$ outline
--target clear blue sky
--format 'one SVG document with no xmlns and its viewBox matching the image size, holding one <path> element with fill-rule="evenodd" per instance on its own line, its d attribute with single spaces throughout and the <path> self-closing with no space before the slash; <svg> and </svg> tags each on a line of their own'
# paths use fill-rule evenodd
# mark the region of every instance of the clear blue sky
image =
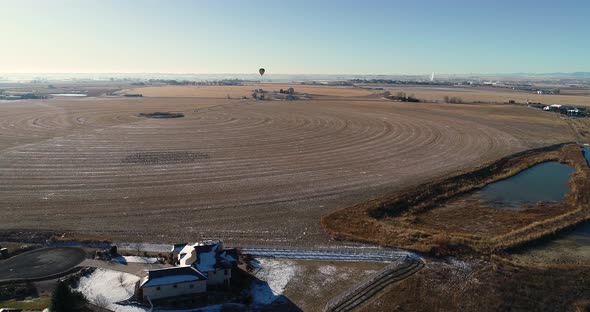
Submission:
<svg viewBox="0 0 590 312">
<path fill-rule="evenodd" d="M 271 73 L 358 74 L 492 73 L 590 71 L 590 0 L 487 0 L 360 1 L 282 0 L 266 1 L 215 0 L 201 1 L 164 1 L 98 0 L 94 1 L 2 0 L 0 23 L 1 34 L 0 59 L 0 72 L 109 72 L 194 73 L 251 73 L 264 66 Z"/>
</svg>

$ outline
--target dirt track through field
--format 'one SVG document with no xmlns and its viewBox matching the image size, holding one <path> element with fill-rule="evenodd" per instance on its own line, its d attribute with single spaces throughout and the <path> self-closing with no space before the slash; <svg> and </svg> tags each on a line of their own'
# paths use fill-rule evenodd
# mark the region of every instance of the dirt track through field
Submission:
<svg viewBox="0 0 590 312">
<path fill-rule="evenodd" d="M 540 112 L 531 112 L 535 118 L 515 118 L 530 111 L 520 107 L 479 107 L 466 105 L 421 104 L 417 105 L 378 101 L 319 100 L 288 102 L 257 102 L 246 100 L 170 98 L 146 98 L 142 99 L 98 99 L 37 101 L 0 104 L 0 229 L 37 229 L 66 230 L 103 235 L 110 238 L 162 241 L 193 240 L 202 236 L 223 238 L 230 242 L 293 243 L 303 245 L 325 243 L 327 239 L 319 225 L 320 216 L 334 209 L 351 205 L 391 188 L 399 188 L 534 146 L 569 139 L 568 125 Z M 168 111 L 185 113 L 185 117 L 176 119 L 148 119 L 137 117 L 138 112 Z M 150 159 L 150 162 L 130 162 L 125 159 Z M 185 155 L 201 155 L 187 161 Z"/>
</svg>

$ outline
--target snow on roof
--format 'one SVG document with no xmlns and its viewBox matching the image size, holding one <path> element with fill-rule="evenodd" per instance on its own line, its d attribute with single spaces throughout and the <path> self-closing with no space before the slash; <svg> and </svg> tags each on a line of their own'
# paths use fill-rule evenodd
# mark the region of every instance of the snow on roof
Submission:
<svg viewBox="0 0 590 312">
<path fill-rule="evenodd" d="M 205 273 L 219 269 L 227 269 L 232 267 L 237 261 L 237 251 L 235 248 L 229 249 L 224 249 L 223 242 L 219 240 L 205 240 L 191 245 L 187 245 L 179 252 L 178 259 L 181 265 L 187 266 L 191 265 L 201 272 Z"/>
<path fill-rule="evenodd" d="M 207 278 L 200 272 L 193 268 L 189 266 L 183 267 L 176 267 L 163 269 L 153 270 L 149 271 L 146 279 L 142 282 L 141 287 L 151 287 L 165 285 L 188 282 L 195 281 L 206 280 Z"/>
<path fill-rule="evenodd" d="M 196 264 L 197 269 L 202 272 L 209 272 L 215 270 L 216 260 L 216 248 L 212 248 L 207 252 L 202 252 L 198 253 L 198 260 Z"/>
</svg>

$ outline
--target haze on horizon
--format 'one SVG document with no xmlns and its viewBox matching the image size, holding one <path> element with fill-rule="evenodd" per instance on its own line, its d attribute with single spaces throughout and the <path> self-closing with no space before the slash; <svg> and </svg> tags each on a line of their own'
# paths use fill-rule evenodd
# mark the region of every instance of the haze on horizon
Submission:
<svg viewBox="0 0 590 312">
<path fill-rule="evenodd" d="M 444 1 L 429 0 L 415 1 L 316 1 L 173 1 L 59 1 L 3 0 L 3 16 L 0 20 L 3 44 L 0 60 L 1 73 L 253 73 L 262 65 L 271 73 L 294 74 L 426 74 L 432 72 L 454 74 L 483 73 L 538 73 L 590 71 L 590 42 L 586 39 L 589 28 L 590 2 L 581 0 L 551 1 Z"/>
</svg>

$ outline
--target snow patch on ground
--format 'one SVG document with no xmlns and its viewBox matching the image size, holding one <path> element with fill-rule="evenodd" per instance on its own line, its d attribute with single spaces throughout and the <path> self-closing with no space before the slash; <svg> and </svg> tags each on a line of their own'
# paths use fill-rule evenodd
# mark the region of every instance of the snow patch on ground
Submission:
<svg viewBox="0 0 590 312">
<path fill-rule="evenodd" d="M 458 259 L 450 257 L 447 260 L 450 264 L 460 270 L 467 272 L 471 271 L 471 266 L 467 263 Z"/>
<path fill-rule="evenodd" d="M 286 260 L 264 259 L 260 258 L 259 261 L 261 268 L 256 272 L 255 276 L 263 282 L 259 282 L 253 283 L 251 287 L 251 292 L 254 304 L 259 304 L 263 305 L 272 303 L 281 296 L 285 288 L 297 271 L 297 267 L 293 262 Z"/>
<path fill-rule="evenodd" d="M 116 312 L 148 312 L 149 308 L 137 306 L 113 304 L 108 307 L 113 311 Z"/>
<path fill-rule="evenodd" d="M 121 263 L 136 263 L 153 264 L 158 262 L 158 259 L 154 257 L 150 257 L 130 256 L 118 256 L 120 257 L 113 258 L 113 261 Z"/>
<path fill-rule="evenodd" d="M 331 276 L 335 274 L 337 270 L 338 269 L 334 266 L 330 265 L 325 265 L 327 266 L 322 266 L 318 268 L 318 269 L 321 274 Z"/>
<path fill-rule="evenodd" d="M 88 300 L 98 305 L 103 305 L 108 304 L 109 307 L 117 302 L 129 299 L 134 293 L 135 285 L 140 279 L 139 277 L 132 274 L 104 269 L 96 269 L 93 273 L 88 276 L 84 276 L 80 278 L 79 284 L 76 290 L 80 291 Z"/>
<path fill-rule="evenodd" d="M 245 305 L 234 303 L 225 304 L 213 305 L 201 308 L 190 309 L 178 310 L 167 310 L 155 308 L 154 307 L 153 312 L 219 312 L 223 310 L 223 308 L 228 307 L 239 308 L 243 309 Z M 137 306 L 132 306 L 114 305 L 110 307 L 114 312 L 149 312 L 149 308 Z"/>
</svg>

